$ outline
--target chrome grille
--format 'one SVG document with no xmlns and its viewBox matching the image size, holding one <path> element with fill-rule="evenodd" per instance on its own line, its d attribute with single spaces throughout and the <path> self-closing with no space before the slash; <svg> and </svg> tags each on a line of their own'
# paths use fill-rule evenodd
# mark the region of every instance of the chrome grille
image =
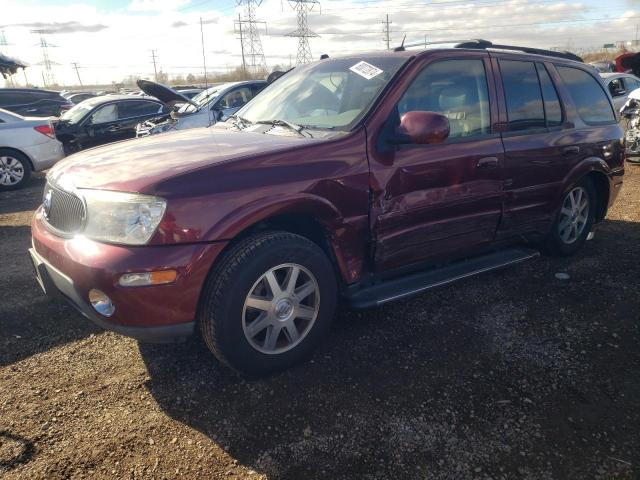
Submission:
<svg viewBox="0 0 640 480">
<path fill-rule="evenodd" d="M 81 230 L 83 226 L 86 213 L 85 207 L 83 201 L 78 197 L 72 193 L 67 192 L 47 183 L 44 193 L 43 206 L 45 218 L 48 224 L 56 230 L 63 233 L 75 233 Z"/>
</svg>

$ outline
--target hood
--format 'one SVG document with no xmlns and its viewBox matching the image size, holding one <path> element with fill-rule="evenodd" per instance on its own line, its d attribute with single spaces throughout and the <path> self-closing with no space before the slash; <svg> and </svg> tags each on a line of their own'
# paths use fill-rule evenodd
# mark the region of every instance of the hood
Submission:
<svg viewBox="0 0 640 480">
<path fill-rule="evenodd" d="M 305 145 L 318 140 L 301 138 L 296 136 L 280 136 L 260 133 L 240 132 L 226 129 L 196 128 L 177 132 L 155 135 L 119 142 L 79 152 L 56 164 L 48 174 L 55 178 L 65 177 L 65 181 L 71 181 L 75 187 L 146 193 L 152 193 L 154 185 L 162 181 L 190 171 L 228 161 L 233 159 L 267 154 Z"/>
<path fill-rule="evenodd" d="M 178 103 L 189 103 L 197 107 L 195 103 L 185 96 L 174 90 L 164 85 L 148 80 L 138 80 L 137 83 L 138 87 L 145 93 L 160 100 L 171 108 Z"/>
</svg>

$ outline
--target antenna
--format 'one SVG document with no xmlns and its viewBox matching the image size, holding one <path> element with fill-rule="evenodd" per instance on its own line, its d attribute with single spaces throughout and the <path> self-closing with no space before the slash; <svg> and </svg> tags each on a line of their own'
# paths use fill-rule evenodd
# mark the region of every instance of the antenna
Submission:
<svg viewBox="0 0 640 480">
<path fill-rule="evenodd" d="M 320 5 L 319 0 L 289 0 L 290 4 L 297 14 L 297 21 L 298 29 L 285 35 L 298 38 L 298 48 L 296 62 L 297 65 L 309 63 L 313 60 L 312 54 L 308 39 L 320 36 L 308 28 L 308 14 L 316 5 Z"/>
<path fill-rule="evenodd" d="M 204 72 L 205 88 L 205 92 L 207 92 L 208 88 L 207 72 L 206 61 L 205 49 L 203 29 L 203 21 L 201 16 L 200 18 L 201 39 L 203 62 Z M 211 115 L 211 108 L 207 107 L 208 122 L 208 126 L 211 126 L 212 122 Z"/>
<path fill-rule="evenodd" d="M 244 24 L 244 29 L 241 35 L 241 47 L 245 55 L 249 56 L 249 62 L 251 74 L 254 78 L 266 75 L 267 68 L 259 33 L 258 24 L 264 24 L 266 33 L 266 23 L 261 21 L 256 20 L 255 11 L 261 4 L 263 0 L 235 0 L 238 6 L 245 5 L 245 19 L 240 18 L 237 22 L 238 28 L 242 29 Z"/>
</svg>

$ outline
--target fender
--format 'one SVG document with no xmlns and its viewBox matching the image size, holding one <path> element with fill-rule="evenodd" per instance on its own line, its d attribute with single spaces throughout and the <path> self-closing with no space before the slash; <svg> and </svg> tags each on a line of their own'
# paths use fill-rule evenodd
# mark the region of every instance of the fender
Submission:
<svg viewBox="0 0 640 480">
<path fill-rule="evenodd" d="M 557 193 L 556 200 L 560 200 L 561 197 L 568 192 L 569 188 L 579 180 L 579 179 L 592 172 L 599 172 L 609 178 L 612 172 L 611 167 L 601 158 L 593 156 L 586 158 L 574 166 L 564 177 L 562 183 L 562 189 Z"/>
</svg>

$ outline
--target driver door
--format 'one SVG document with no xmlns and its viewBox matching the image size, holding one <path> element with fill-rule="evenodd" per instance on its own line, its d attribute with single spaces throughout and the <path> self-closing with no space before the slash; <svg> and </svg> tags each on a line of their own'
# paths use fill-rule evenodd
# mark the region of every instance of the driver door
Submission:
<svg viewBox="0 0 640 480">
<path fill-rule="evenodd" d="M 247 86 L 243 87 L 240 87 L 233 90 L 224 95 L 214 108 L 216 112 L 216 119 L 219 121 L 224 121 L 234 114 L 252 98 L 253 94 L 251 88 Z"/>
<path fill-rule="evenodd" d="M 126 131 L 122 128 L 119 118 L 119 105 L 114 102 L 99 107 L 89 118 L 85 125 L 86 137 L 82 144 L 83 148 L 86 148 L 113 142 L 127 138 Z"/>
<path fill-rule="evenodd" d="M 372 218 L 375 243 L 374 261 L 378 271 L 385 271 L 425 262 L 436 262 L 450 257 L 469 255 L 475 249 L 494 240 L 502 209 L 504 151 L 499 134 L 493 127 L 492 122 L 498 122 L 492 71 L 487 54 L 480 53 L 469 58 L 435 60 L 422 66 L 402 95 L 388 121 L 394 130 L 403 114 L 409 111 L 432 111 L 446 116 L 450 124 L 450 136 L 444 143 L 427 145 L 385 145 L 383 135 L 371 155 L 372 185 L 374 195 Z"/>
</svg>

